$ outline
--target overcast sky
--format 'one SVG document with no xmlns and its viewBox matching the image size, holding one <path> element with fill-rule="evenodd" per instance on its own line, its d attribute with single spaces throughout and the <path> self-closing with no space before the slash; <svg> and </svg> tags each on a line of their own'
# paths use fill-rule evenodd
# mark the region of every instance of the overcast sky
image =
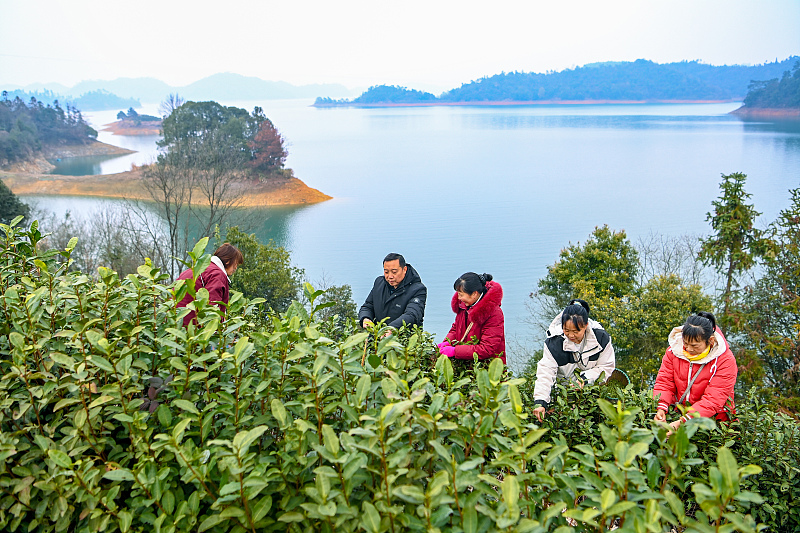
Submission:
<svg viewBox="0 0 800 533">
<path fill-rule="evenodd" d="M 0 86 L 55 82 L 70 86 L 82 80 L 150 76 L 179 87 L 220 71 L 294 83 L 340 83 L 351 88 L 387 83 L 427 90 L 445 90 L 486 75 L 515 70 L 541 72 L 570 68 L 597 61 L 626 61 L 644 58 L 662 62 L 698 59 L 711 64 L 755 64 L 800 54 L 800 0 L 546 0 L 456 0 L 337 0 L 232 0 L 220 1 L 176 0 L 31 0 L 4 2 L 0 24 Z"/>
</svg>

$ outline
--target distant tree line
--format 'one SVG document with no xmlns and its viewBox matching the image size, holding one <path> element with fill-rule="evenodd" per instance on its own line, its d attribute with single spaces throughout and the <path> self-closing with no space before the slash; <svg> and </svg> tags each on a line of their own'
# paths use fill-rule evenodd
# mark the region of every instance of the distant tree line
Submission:
<svg viewBox="0 0 800 533">
<path fill-rule="evenodd" d="M 14 99 L 18 97 L 24 101 L 28 101 L 32 98 L 45 102 L 57 100 L 61 102 L 65 102 L 74 107 L 87 111 L 105 110 L 117 108 L 132 107 L 137 107 L 141 105 L 139 100 L 134 98 L 124 98 L 105 90 L 100 89 L 82 93 L 79 97 L 74 97 L 55 93 L 51 90 L 43 89 L 45 90 L 31 92 L 19 90 L 8 91 L 8 99 Z"/>
<path fill-rule="evenodd" d="M 745 108 L 760 108 L 783 109 L 787 108 L 800 109 L 800 61 L 797 61 L 791 71 L 786 71 L 780 79 L 773 79 L 765 81 L 755 81 L 751 83 L 750 90 L 744 100 Z"/>
<path fill-rule="evenodd" d="M 349 101 L 318 99 L 315 105 L 350 105 L 388 103 L 480 102 L 570 100 L 628 100 L 641 101 L 674 100 L 732 100 L 743 98 L 752 80 L 775 78 L 799 58 L 793 57 L 783 61 L 754 66 L 713 66 L 694 61 L 660 64 L 642 59 L 632 62 L 618 62 L 598 63 L 556 72 L 539 73 L 519 72 L 502 73 L 472 81 L 442 94 L 438 97 L 430 93 L 393 86 L 381 85 L 371 87 L 359 97 Z"/>
<path fill-rule="evenodd" d="M 36 156 L 44 147 L 60 144 L 83 144 L 97 138 L 97 131 L 89 126 L 78 109 L 68 104 L 64 110 L 57 100 L 47 105 L 33 98 L 27 104 L 20 98 L 8 99 L 8 93 L 4 91 L 0 103 L 0 167 L 19 161 L 24 161 Z"/>
</svg>

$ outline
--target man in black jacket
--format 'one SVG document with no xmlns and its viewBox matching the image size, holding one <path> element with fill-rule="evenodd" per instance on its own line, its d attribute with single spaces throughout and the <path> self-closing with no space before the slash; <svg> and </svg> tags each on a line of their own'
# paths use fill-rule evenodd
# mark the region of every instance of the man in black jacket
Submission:
<svg viewBox="0 0 800 533">
<path fill-rule="evenodd" d="M 406 263 L 402 255 L 390 252 L 384 259 L 384 275 L 377 278 L 371 291 L 359 312 L 359 322 L 363 328 L 377 321 L 388 318 L 387 326 L 398 328 L 403 324 L 410 325 L 416 324 L 422 327 L 427 293 L 426 287 L 422 284 L 420 276 L 412 266 Z"/>
</svg>

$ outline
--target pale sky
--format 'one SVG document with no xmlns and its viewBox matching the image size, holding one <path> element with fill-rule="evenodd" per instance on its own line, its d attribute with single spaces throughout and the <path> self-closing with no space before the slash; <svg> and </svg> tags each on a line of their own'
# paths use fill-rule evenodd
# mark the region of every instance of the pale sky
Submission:
<svg viewBox="0 0 800 533">
<path fill-rule="evenodd" d="M 295 84 L 340 83 L 351 88 L 387 83 L 440 92 L 481 77 L 514 70 L 540 72 L 570 68 L 598 61 L 631 61 L 643 57 L 660 63 L 696 59 L 712 64 L 755 64 L 800 54 L 800 0 L 486 0 L 479 2 L 468 0 L 224 0 L 142 0 L 123 2 L 116 0 L 11 0 L 4 2 L 0 24 L 0 86 L 56 82 L 69 86 L 83 80 L 125 77 L 154 77 L 179 87 L 220 71 Z"/>
</svg>

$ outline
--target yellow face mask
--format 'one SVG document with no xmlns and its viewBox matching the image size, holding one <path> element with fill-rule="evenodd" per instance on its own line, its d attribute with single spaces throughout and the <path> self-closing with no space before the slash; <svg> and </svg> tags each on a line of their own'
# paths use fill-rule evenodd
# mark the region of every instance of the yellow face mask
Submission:
<svg viewBox="0 0 800 533">
<path fill-rule="evenodd" d="M 690 354 L 684 350 L 683 355 L 688 359 L 693 362 L 701 359 L 705 357 L 710 353 L 711 346 L 710 343 L 704 352 L 694 355 Z"/>
</svg>

